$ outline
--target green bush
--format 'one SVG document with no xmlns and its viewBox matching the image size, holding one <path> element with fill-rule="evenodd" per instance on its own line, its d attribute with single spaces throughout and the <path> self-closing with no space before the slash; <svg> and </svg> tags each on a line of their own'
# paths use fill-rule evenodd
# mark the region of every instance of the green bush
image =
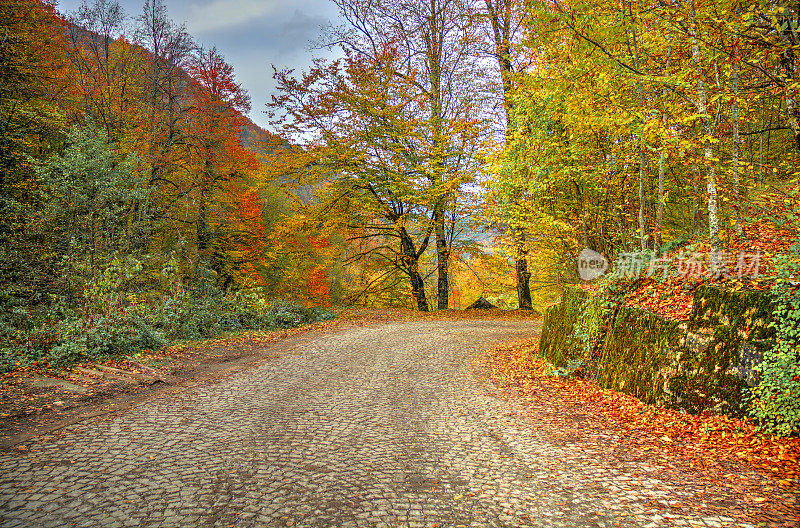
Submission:
<svg viewBox="0 0 800 528">
<path fill-rule="evenodd" d="M 278 328 L 291 328 L 319 321 L 331 320 L 335 316 L 330 312 L 321 308 L 307 308 L 288 301 L 278 301 L 268 311 L 266 315 L 268 324 L 273 327 Z"/>
<path fill-rule="evenodd" d="M 566 291 L 562 302 L 566 306 L 562 309 L 564 322 L 559 331 L 566 337 L 555 346 L 547 341 L 559 338 L 546 336 L 543 328 L 540 353 L 558 367 L 553 373 L 560 376 L 583 375 L 596 371 L 598 358 L 593 356 L 602 327 L 608 323 L 616 304 L 626 290 L 612 277 L 599 280 L 597 290 L 590 295 L 584 290 Z M 544 325 L 553 324 L 553 318 L 559 316 L 555 310 L 545 321 Z M 550 336 L 555 332 L 549 331 Z"/>
<path fill-rule="evenodd" d="M 12 371 L 16 368 L 23 367 L 30 365 L 32 361 L 23 352 L 19 347 L 13 347 L 5 346 L 0 348 L 0 374 Z"/>
<path fill-rule="evenodd" d="M 278 301 L 270 306 L 257 296 L 240 292 L 227 294 L 215 293 L 204 295 L 197 293 L 192 294 L 184 292 L 165 298 L 150 320 L 151 324 L 172 339 L 190 339 L 215 336 L 224 332 L 237 331 L 264 331 L 289 328 L 333 318 L 333 313 L 319 308 L 309 308 L 287 301 Z"/>
<path fill-rule="evenodd" d="M 110 311 L 103 315 L 89 313 L 79 316 L 67 317 L 57 324 L 58 341 L 44 358 L 54 365 L 65 366 L 76 362 L 101 360 L 106 358 L 133 355 L 142 350 L 162 348 L 166 343 L 165 336 L 138 314 L 128 309 L 116 312 Z"/>
<path fill-rule="evenodd" d="M 771 291 L 774 300 L 775 308 L 771 325 L 776 331 L 775 345 L 764 356 L 762 363 L 754 369 L 761 374 L 759 384 L 753 389 L 750 398 L 750 413 L 758 420 L 765 431 L 781 436 L 786 436 L 800 432 L 800 290 L 796 278 L 800 276 L 800 246 L 794 245 L 792 253 L 775 258 L 778 263 L 778 278 Z"/>
<path fill-rule="evenodd" d="M 332 312 L 318 308 L 309 308 L 284 300 L 270 304 L 257 292 L 242 292 L 224 293 L 208 287 L 194 290 L 181 290 L 165 295 L 130 297 L 127 302 L 125 295 L 112 289 L 107 291 L 93 290 L 89 301 L 80 304 L 63 299 L 55 299 L 37 318 L 20 302 L 7 299 L 0 315 L 0 334 L 4 342 L 0 350 L 0 373 L 37 362 L 42 365 L 64 366 L 78 362 L 134 355 L 142 350 L 157 350 L 176 340 L 214 337 L 226 332 L 249 331 L 265 331 L 290 328 L 334 318 Z"/>
</svg>

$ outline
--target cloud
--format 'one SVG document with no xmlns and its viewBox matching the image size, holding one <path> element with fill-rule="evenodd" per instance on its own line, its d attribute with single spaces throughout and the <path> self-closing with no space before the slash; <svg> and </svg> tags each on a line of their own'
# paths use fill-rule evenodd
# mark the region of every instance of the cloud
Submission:
<svg viewBox="0 0 800 528">
<path fill-rule="evenodd" d="M 222 30 L 228 30 L 262 17 L 273 14 L 284 5 L 283 0 L 214 0 L 210 3 L 200 6 L 194 6 L 191 11 L 187 25 L 191 33 L 198 34 L 210 33 Z"/>
<path fill-rule="evenodd" d="M 330 22 L 327 18 L 320 16 L 310 16 L 298 10 L 295 10 L 293 17 L 282 25 L 275 47 L 280 51 L 285 52 L 293 50 L 304 49 L 314 40 L 320 36 L 320 28 Z"/>
<path fill-rule="evenodd" d="M 308 51 L 309 46 L 320 39 L 321 33 L 320 27 L 328 23 L 330 19 L 317 15 L 310 15 L 297 10 L 292 13 L 277 13 L 254 23 L 246 23 L 234 29 L 216 31 L 211 41 L 228 56 L 230 53 L 245 54 L 250 58 L 259 60 L 266 63 L 292 61 L 301 56 L 317 56 L 327 54 L 321 50 Z"/>
</svg>

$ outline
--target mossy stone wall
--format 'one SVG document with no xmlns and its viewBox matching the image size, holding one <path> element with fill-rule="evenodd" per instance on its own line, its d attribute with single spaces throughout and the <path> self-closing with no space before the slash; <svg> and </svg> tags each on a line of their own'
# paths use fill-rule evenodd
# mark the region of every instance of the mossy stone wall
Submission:
<svg viewBox="0 0 800 528">
<path fill-rule="evenodd" d="M 775 329 L 769 328 L 773 309 L 768 291 L 734 291 L 712 286 L 701 286 L 695 291 L 692 312 L 687 323 L 687 338 L 681 353 L 678 373 L 669 381 L 669 388 L 674 397 L 674 405 L 685 408 L 692 413 L 710 409 L 734 415 L 742 412 L 743 391 L 749 385 L 754 385 L 756 381 L 752 368 L 760 362 L 764 352 L 771 347 Z"/>
<path fill-rule="evenodd" d="M 752 369 L 771 345 L 775 331 L 769 327 L 772 310 L 769 293 L 764 291 L 732 291 L 713 286 L 700 286 L 695 292 L 692 312 L 689 320 L 682 322 L 669 320 L 647 311 L 621 306 L 602 343 L 596 381 L 603 386 L 633 395 L 648 403 L 683 409 L 694 413 L 710 410 L 735 415 L 742 412 L 743 390 L 757 382 Z M 551 307 L 545 315 L 540 343 L 540 354 L 557 366 L 563 366 L 574 347 L 572 331 L 588 296 L 586 291 L 571 287 L 563 293 L 561 302 Z"/>
<path fill-rule="evenodd" d="M 675 371 L 677 359 L 675 352 L 681 345 L 684 332 L 679 323 L 644 311 L 623 306 L 619 311 L 608 332 L 602 349 L 597 377 L 602 386 L 633 395 L 647 403 L 659 403 L 665 399 L 665 383 Z"/>
<path fill-rule="evenodd" d="M 572 336 L 574 327 L 580 315 L 585 301 L 588 297 L 588 292 L 579 288 L 567 287 L 562 294 L 560 302 L 549 307 L 545 312 L 543 319 L 542 331 L 540 339 L 539 353 L 555 366 L 564 367 L 570 358 L 570 354 L 577 345 L 577 340 Z"/>
</svg>

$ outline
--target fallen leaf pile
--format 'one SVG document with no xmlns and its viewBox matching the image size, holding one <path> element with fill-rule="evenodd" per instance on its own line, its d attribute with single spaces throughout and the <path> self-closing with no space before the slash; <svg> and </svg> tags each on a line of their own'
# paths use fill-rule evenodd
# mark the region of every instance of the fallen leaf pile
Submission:
<svg viewBox="0 0 800 528">
<path fill-rule="evenodd" d="M 693 291 L 687 291 L 682 284 L 677 282 L 662 284 L 652 280 L 648 280 L 638 288 L 626 295 L 624 305 L 652 312 L 671 320 L 688 320 L 692 310 L 693 298 Z"/>
<path fill-rule="evenodd" d="M 593 422 L 604 421 L 619 432 L 619 451 L 631 457 L 656 457 L 662 465 L 684 475 L 702 475 L 717 485 L 741 490 L 745 502 L 752 508 L 764 507 L 763 519 L 772 521 L 768 526 L 798 526 L 800 510 L 800 438 L 779 438 L 759 432 L 752 422 L 720 415 L 692 415 L 643 403 L 634 397 L 600 387 L 589 379 L 552 377 L 553 366 L 537 356 L 537 345 L 531 342 L 521 342 L 493 349 L 474 364 L 479 375 L 528 402 L 530 411 L 536 413 L 536 423 L 550 424 L 554 436 L 568 434 L 568 430 L 583 430 L 590 436 L 593 425 L 584 423 L 579 426 L 569 420 L 569 413 L 576 409 L 583 415 L 590 415 Z"/>
<path fill-rule="evenodd" d="M 743 224 L 743 233 L 741 237 L 732 232 L 727 233 L 727 238 L 723 241 L 719 255 L 721 262 L 717 273 L 709 272 L 708 256 L 713 252 L 708 241 L 695 244 L 691 252 L 676 251 L 664 257 L 665 266 L 674 275 L 666 278 L 660 269 L 648 274 L 649 268 L 644 270 L 643 274 L 652 276 L 644 277 L 636 289 L 626 294 L 624 305 L 649 311 L 673 320 L 688 320 L 691 313 L 694 289 L 701 284 L 714 284 L 732 290 L 768 290 L 773 282 L 768 278 L 774 275 L 776 268 L 775 256 L 789 253 L 791 245 L 800 242 L 800 233 L 791 227 L 778 227 L 766 219 Z"/>
</svg>

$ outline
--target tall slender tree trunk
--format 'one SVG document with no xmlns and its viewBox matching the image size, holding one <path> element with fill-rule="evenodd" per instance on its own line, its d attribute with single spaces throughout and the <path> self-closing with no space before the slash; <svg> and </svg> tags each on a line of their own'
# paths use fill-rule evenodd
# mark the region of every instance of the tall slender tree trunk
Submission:
<svg viewBox="0 0 800 528">
<path fill-rule="evenodd" d="M 486 8 L 494 39 L 494 53 L 499 68 L 502 86 L 506 119 L 505 133 L 507 141 L 514 127 L 513 116 L 513 101 L 512 96 L 513 86 L 512 82 L 513 64 L 511 60 L 511 35 L 512 31 L 511 18 L 513 9 L 512 0 L 485 0 Z M 512 229 L 516 275 L 516 286 L 519 309 L 532 310 L 532 301 L 530 289 L 530 282 L 531 274 L 528 269 L 526 235 L 524 228 L 516 227 Z"/>
<path fill-rule="evenodd" d="M 210 261 L 210 245 L 211 240 L 207 209 L 210 196 L 210 183 L 213 179 L 213 168 L 211 159 L 207 157 L 203 161 L 203 170 L 200 176 L 201 179 L 198 186 L 197 211 L 196 228 L 198 263 L 202 263 L 207 266 Z M 210 150 L 206 144 L 206 153 Z"/>
<path fill-rule="evenodd" d="M 646 149 L 644 135 L 645 122 L 644 111 L 644 98 L 643 89 L 641 81 L 637 78 L 636 84 L 638 109 L 641 115 L 640 129 L 638 140 L 639 155 L 638 196 L 639 203 L 638 220 L 640 243 L 640 248 L 643 252 L 647 246 L 647 242 L 649 235 L 646 222 L 646 207 L 647 203 L 646 190 Z M 633 15 L 631 2 L 623 3 L 623 13 L 627 8 L 628 14 L 633 24 L 631 35 L 628 41 L 629 51 L 632 51 L 634 65 L 635 69 L 640 71 L 640 60 L 636 27 L 636 22 Z M 628 30 L 626 25 L 626 35 Z"/>
<path fill-rule="evenodd" d="M 437 310 L 447 310 L 449 307 L 449 276 L 448 271 L 450 252 L 449 246 L 447 242 L 444 213 L 441 211 L 436 219 L 434 228 L 436 241 L 437 255 L 437 271 L 438 275 L 437 286 Z"/>
<path fill-rule="evenodd" d="M 706 177 L 708 204 L 709 236 L 712 248 L 716 249 L 718 245 L 719 233 L 718 206 L 713 144 L 711 140 L 713 136 L 712 124 L 707 107 L 707 95 L 704 81 L 702 64 L 699 45 L 696 30 L 696 21 L 695 0 L 690 2 L 690 20 L 689 31 L 691 39 L 692 55 L 696 70 L 697 80 L 697 96 L 696 105 L 701 118 L 703 138 L 703 155 L 706 166 Z"/>
<path fill-rule="evenodd" d="M 442 14 L 442 7 L 437 0 L 428 0 L 427 11 L 427 23 L 423 32 L 423 39 L 425 43 L 430 88 L 429 99 L 432 128 L 432 142 L 434 146 L 435 158 L 432 163 L 432 185 L 436 187 L 445 185 L 446 171 L 438 146 L 445 141 L 442 135 L 443 107 L 442 94 L 442 65 L 444 40 Z M 448 272 L 450 252 L 445 226 L 445 212 L 449 196 L 444 196 L 436 201 L 433 212 L 434 232 L 437 251 L 437 309 L 446 310 L 449 306 L 449 276 Z"/>
<path fill-rule="evenodd" d="M 786 108 L 788 125 L 793 135 L 796 149 L 800 151 L 800 111 L 794 98 L 792 97 L 786 97 Z"/>
<path fill-rule="evenodd" d="M 199 262 L 204 262 L 206 265 L 210 260 L 210 254 L 211 236 L 208 221 L 207 207 L 208 201 L 208 192 L 205 185 L 201 185 L 199 192 L 198 209 L 196 224 L 197 247 Z"/>
<path fill-rule="evenodd" d="M 692 235 L 699 235 L 700 229 L 700 209 L 701 205 L 699 185 L 700 180 L 698 163 L 696 158 L 692 158 L 692 185 L 693 191 L 692 222 Z"/>
<path fill-rule="evenodd" d="M 732 160 L 734 205 L 735 223 L 737 235 L 741 237 L 743 233 L 741 212 L 742 202 L 742 197 L 740 179 L 739 152 L 740 133 L 739 124 L 739 107 L 738 102 L 739 94 L 738 61 L 737 55 L 734 51 L 733 57 L 732 78 L 733 97 L 732 112 L 732 139 L 731 154 Z"/>
<path fill-rule="evenodd" d="M 764 136 L 763 132 L 759 134 L 759 155 L 758 176 L 757 180 L 759 189 L 763 186 L 764 178 L 764 164 L 763 160 L 764 146 Z M 764 105 L 763 100 L 760 109 L 760 123 L 759 130 L 764 130 Z"/>
<path fill-rule="evenodd" d="M 654 243 L 654 251 L 659 254 L 663 239 L 662 233 L 663 227 L 663 219 L 665 203 L 664 192 L 664 183 L 667 154 L 662 141 L 662 147 L 659 153 L 659 160 L 657 190 L 657 202 L 656 221 Z M 662 126 L 666 131 L 668 123 L 668 115 L 666 109 L 666 99 L 669 93 L 666 87 L 662 91 L 662 97 L 664 101 L 661 114 Z M 666 67 L 669 71 L 671 62 L 672 46 L 668 46 L 668 57 Z"/>
<path fill-rule="evenodd" d="M 576 200 L 578 207 L 578 211 L 580 218 L 583 243 L 584 248 L 588 248 L 589 244 L 588 227 L 586 221 L 584 201 L 581 189 L 579 183 L 575 180 L 573 180 L 575 191 Z"/>
<path fill-rule="evenodd" d="M 640 248 L 643 252 L 646 249 L 648 236 L 646 221 L 646 178 L 645 174 L 646 166 L 646 157 L 643 133 L 640 133 L 639 142 L 639 187 L 638 191 L 639 207 L 638 222 L 640 233 Z M 640 111 L 643 107 L 643 96 L 641 82 L 637 82 L 637 89 Z M 644 122 L 641 122 L 642 128 L 644 128 Z"/>
<path fill-rule="evenodd" d="M 780 33 L 783 50 L 780 57 L 780 63 L 783 70 L 784 82 L 788 86 L 795 81 L 796 74 L 795 51 L 800 43 L 797 37 L 796 25 L 798 16 L 796 3 L 789 3 L 786 9 L 787 14 L 779 19 L 779 25 L 783 22 Z M 796 150 L 800 151 L 800 111 L 793 90 L 786 90 L 785 100 L 787 124 L 793 136 Z"/>
<path fill-rule="evenodd" d="M 656 220 L 654 242 L 654 250 L 656 253 L 660 252 L 662 241 L 663 218 L 664 212 L 664 183 L 666 160 L 666 152 L 662 150 L 659 154 L 658 183 L 657 181 L 657 201 Z"/>
</svg>

